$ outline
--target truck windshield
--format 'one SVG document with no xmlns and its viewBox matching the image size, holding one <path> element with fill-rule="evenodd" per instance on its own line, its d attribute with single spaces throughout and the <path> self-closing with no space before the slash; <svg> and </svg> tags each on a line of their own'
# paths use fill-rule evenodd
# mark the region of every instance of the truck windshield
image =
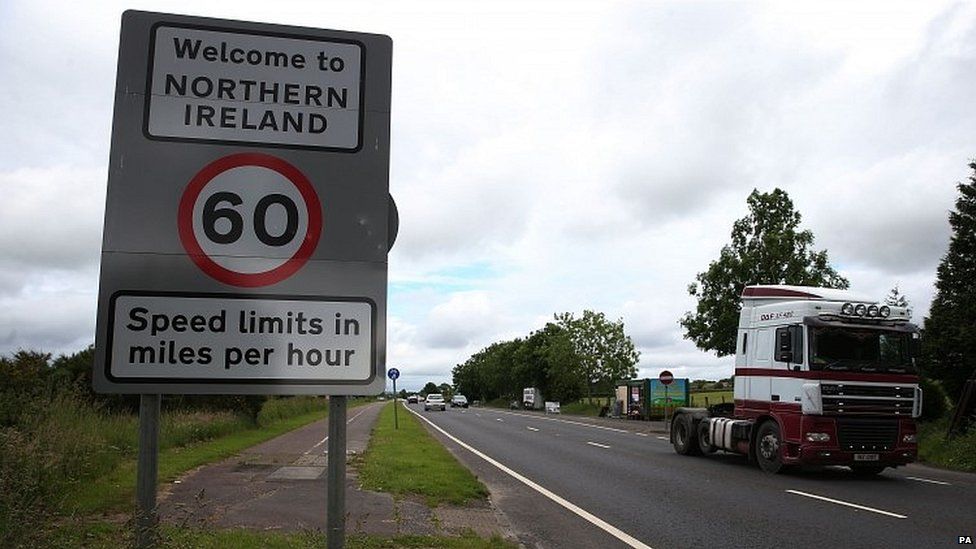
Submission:
<svg viewBox="0 0 976 549">
<path fill-rule="evenodd" d="M 915 370 L 911 355 L 911 333 L 836 327 L 810 327 L 810 364 L 812 370 L 829 370 L 896 373 L 914 373 Z"/>
</svg>

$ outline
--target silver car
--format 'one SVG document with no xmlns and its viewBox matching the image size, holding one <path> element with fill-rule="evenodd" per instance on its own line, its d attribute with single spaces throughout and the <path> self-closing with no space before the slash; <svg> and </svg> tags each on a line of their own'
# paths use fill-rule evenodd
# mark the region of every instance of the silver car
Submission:
<svg viewBox="0 0 976 549">
<path fill-rule="evenodd" d="M 445 412 L 446 404 L 444 399 L 441 394 L 428 394 L 424 402 L 424 410 L 429 411 L 432 409 L 438 409 Z"/>
</svg>

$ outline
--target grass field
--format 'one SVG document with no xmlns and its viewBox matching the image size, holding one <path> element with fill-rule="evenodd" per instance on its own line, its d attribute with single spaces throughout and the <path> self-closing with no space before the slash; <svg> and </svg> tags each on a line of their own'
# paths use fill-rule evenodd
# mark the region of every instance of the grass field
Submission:
<svg viewBox="0 0 976 549">
<path fill-rule="evenodd" d="M 488 492 L 484 485 L 455 459 L 444 447 L 427 432 L 418 419 L 405 409 L 399 411 L 399 429 L 394 429 L 393 405 L 384 407 L 374 428 L 368 449 L 355 465 L 359 470 L 361 482 L 364 488 L 392 493 L 397 496 L 414 495 L 424 497 L 428 505 L 433 507 L 443 503 L 462 504 L 470 500 L 486 499 Z"/>
<path fill-rule="evenodd" d="M 723 391 L 697 392 L 691 393 L 691 403 L 692 407 L 704 407 L 717 404 L 724 402 L 733 402 L 733 390 Z"/>
</svg>

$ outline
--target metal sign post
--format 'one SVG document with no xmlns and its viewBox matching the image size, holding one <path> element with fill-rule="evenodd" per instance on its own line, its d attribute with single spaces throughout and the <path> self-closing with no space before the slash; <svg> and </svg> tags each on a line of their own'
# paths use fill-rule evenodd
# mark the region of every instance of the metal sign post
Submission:
<svg viewBox="0 0 976 549">
<path fill-rule="evenodd" d="M 136 526 L 136 546 L 140 549 L 152 547 L 156 544 L 157 532 L 156 492 L 158 471 L 158 446 L 160 418 L 161 396 L 157 394 L 143 394 L 140 398 L 139 431 L 139 444 L 138 448 L 136 494 L 137 503 Z"/>
<path fill-rule="evenodd" d="M 392 380 L 393 384 L 394 404 L 394 415 L 395 429 L 399 430 L 398 429 L 397 401 L 397 395 L 396 382 L 399 376 L 399 370 L 396 368 L 390 368 L 387 373 L 388 377 Z"/>
<path fill-rule="evenodd" d="M 673 374 L 669 371 L 666 370 L 661 372 L 659 379 L 660 383 L 664 385 L 665 392 L 664 413 L 664 420 L 666 428 L 670 430 L 669 423 L 669 409 L 670 399 L 668 395 L 668 386 L 673 382 L 674 378 Z"/>
<path fill-rule="evenodd" d="M 329 397 L 328 441 L 327 448 L 327 547 L 331 549 L 343 549 L 345 540 L 345 480 L 346 458 L 346 427 L 347 401 L 345 396 L 334 396 Z"/>
</svg>

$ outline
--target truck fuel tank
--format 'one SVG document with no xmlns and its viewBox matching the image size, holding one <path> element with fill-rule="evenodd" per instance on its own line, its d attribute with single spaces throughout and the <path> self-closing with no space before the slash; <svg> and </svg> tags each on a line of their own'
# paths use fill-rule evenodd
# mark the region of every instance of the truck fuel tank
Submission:
<svg viewBox="0 0 976 549">
<path fill-rule="evenodd" d="M 709 418 L 701 420 L 708 426 L 698 428 L 707 430 L 707 443 L 716 448 L 739 453 L 748 454 L 752 426 L 753 422 L 746 420 L 739 420 L 728 418 Z M 703 437 L 702 442 L 706 442 Z"/>
</svg>

